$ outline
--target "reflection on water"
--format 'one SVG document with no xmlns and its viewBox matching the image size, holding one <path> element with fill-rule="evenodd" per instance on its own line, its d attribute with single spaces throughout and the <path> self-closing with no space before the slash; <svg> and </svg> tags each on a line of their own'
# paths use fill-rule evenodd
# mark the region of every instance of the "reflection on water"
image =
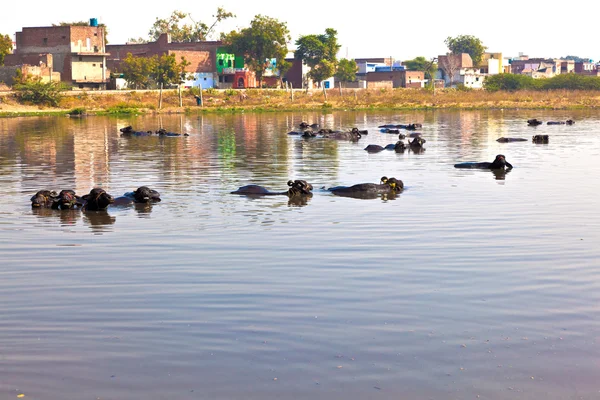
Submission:
<svg viewBox="0 0 600 400">
<path fill-rule="evenodd" d="M 110 226 L 114 224 L 116 220 L 116 217 L 109 214 L 106 210 L 103 211 L 82 211 L 84 224 L 88 226 L 95 232 L 105 232 L 111 230 Z"/>
<path fill-rule="evenodd" d="M 499 169 L 490 169 L 496 180 L 505 180 L 507 174 L 508 175 L 509 174 L 511 170 Z"/>
<path fill-rule="evenodd" d="M 58 221 L 60 226 L 71 225 L 75 225 L 80 218 L 81 211 L 73 209 L 65 210 L 61 210 L 42 207 L 38 208 L 31 208 L 32 214 L 38 217 L 43 219 L 54 220 Z"/>
<path fill-rule="evenodd" d="M 474 112 L 312 112 L 220 115 L 63 118 L 53 117 L 0 119 L 0 375 L 0 399 L 23 393 L 29 398 L 79 400 L 84 392 L 95 398 L 238 398 L 274 399 L 292 397 L 317 399 L 422 398 L 549 399 L 596 398 L 600 327 L 600 247 L 600 217 L 595 199 L 600 143 L 598 111 L 478 111 Z M 161 192 L 161 203 L 111 207 L 105 211 L 31 209 L 30 197 L 40 189 L 74 188 L 80 194 L 99 186 L 116 197 L 145 185 Z M 379 132 L 378 125 L 421 123 L 426 152 L 364 152 L 366 144 L 386 145 L 397 138 Z M 334 195 L 325 188 L 377 181 L 383 176 L 401 178 L 406 188 L 399 194 L 362 201 Z M 308 140 L 288 135 L 302 120 L 335 130 L 369 129 L 360 141 Z M 249 183 L 284 192 L 287 180 L 304 179 L 314 187 L 312 197 L 267 196 L 255 199 L 230 193 Z M 531 137 L 525 120 L 534 118 L 558 120 L 576 119 L 574 126 L 538 126 L 535 132 L 551 136 L 543 147 L 528 142 L 497 143 L 499 137 Z M 490 160 L 503 153 L 515 168 L 509 171 L 457 170 L 452 165 L 467 160 Z M 129 124 L 138 130 L 163 128 L 189 137 L 121 137 L 119 130 Z"/>
</svg>

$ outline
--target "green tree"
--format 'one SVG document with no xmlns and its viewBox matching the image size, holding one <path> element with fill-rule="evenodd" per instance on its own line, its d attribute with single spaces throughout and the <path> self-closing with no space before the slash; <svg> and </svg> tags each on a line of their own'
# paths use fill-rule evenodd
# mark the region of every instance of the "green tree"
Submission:
<svg viewBox="0 0 600 400">
<path fill-rule="evenodd" d="M 139 38 L 129 38 L 127 41 L 127 43 L 132 44 L 139 44 L 148 43 L 148 40 L 141 37 L 137 37 Z"/>
<path fill-rule="evenodd" d="M 548 79 L 540 79 L 541 88 L 545 90 L 563 89 L 564 90 L 596 90 L 600 89 L 600 78 L 593 76 L 588 76 L 576 74 L 560 74 Z"/>
<path fill-rule="evenodd" d="M 205 41 L 211 34 L 218 23 L 229 18 L 236 17 L 233 13 L 229 12 L 218 6 L 216 15 L 213 15 L 214 20 L 210 26 L 201 21 L 197 22 L 192 19 L 191 14 L 175 10 L 170 17 L 163 19 L 156 18 L 156 20 L 149 32 L 149 37 L 150 41 L 155 41 L 159 38 L 161 34 L 166 33 L 170 34 L 171 38 L 174 42 L 194 42 Z M 142 38 L 129 40 L 136 43 L 142 43 L 145 41 Z M 192 24 L 182 24 L 180 23 L 188 17 Z"/>
<path fill-rule="evenodd" d="M 287 53 L 287 44 L 291 38 L 286 23 L 270 17 L 261 15 L 256 15 L 252 21 L 249 27 L 222 36 L 223 41 L 229 51 L 235 54 L 243 56 L 246 65 L 255 73 L 261 88 L 264 73 L 268 64 L 267 60 L 276 59 L 277 65 L 284 65 L 285 57 Z"/>
<path fill-rule="evenodd" d="M 488 91 L 513 91 L 527 89 L 536 89 L 539 85 L 540 81 L 526 75 L 516 74 L 502 74 L 488 75 L 483 84 L 485 89 Z"/>
<path fill-rule="evenodd" d="M 159 99 L 159 109 L 162 109 L 162 90 L 165 86 L 176 85 L 179 87 L 185 77 L 185 67 L 191 64 L 183 57 L 181 57 L 181 61 L 178 63 L 174 54 L 164 54 L 159 58 L 157 55 L 153 56 L 154 60 L 154 69 L 150 75 L 154 81 L 158 84 L 160 90 Z"/>
<path fill-rule="evenodd" d="M 0 34 L 0 66 L 4 65 L 4 59 L 6 55 L 11 53 L 13 47 L 12 45 L 12 41 L 9 35 L 4 35 Z"/>
<path fill-rule="evenodd" d="M 468 53 L 471 57 L 475 66 L 477 66 L 481 61 L 484 53 L 487 48 L 482 44 L 481 40 L 473 36 L 469 35 L 460 35 L 456 37 L 449 37 L 444 41 L 450 51 L 454 54 Z"/>
<path fill-rule="evenodd" d="M 335 73 L 337 65 L 337 53 L 341 46 L 337 41 L 337 31 L 331 28 L 326 28 L 325 34 L 317 35 L 311 35 L 301 36 L 296 42 L 297 48 L 295 54 L 295 58 L 302 61 L 311 68 L 308 75 L 313 81 L 321 82 L 332 76 Z"/>
<path fill-rule="evenodd" d="M 149 89 L 153 83 L 151 75 L 156 68 L 157 57 L 135 57 L 130 53 L 128 53 L 125 59 L 120 64 L 116 70 L 116 72 L 122 73 L 129 86 L 136 89 Z"/>
<path fill-rule="evenodd" d="M 343 58 L 345 59 L 340 59 L 335 72 L 335 77 L 338 81 L 345 82 L 352 82 L 356 81 L 356 74 L 358 71 L 358 66 L 354 60 L 350 60 Z"/>
<path fill-rule="evenodd" d="M 60 22 L 57 24 L 52 24 L 52 26 L 90 26 L 90 23 L 87 21 L 78 21 L 74 22 Z M 104 37 L 103 35 L 105 45 L 108 44 L 107 36 L 108 34 L 108 29 L 104 23 L 99 23 L 98 26 L 104 28 Z"/>
<path fill-rule="evenodd" d="M 576 62 L 589 62 L 592 60 L 589 58 L 584 58 L 577 56 L 567 55 L 569 56 L 563 57 L 561 58 L 567 60 L 572 60 Z"/>
<path fill-rule="evenodd" d="M 437 65 L 434 60 L 427 60 L 424 56 L 420 56 L 410 60 L 404 61 L 403 63 L 407 69 L 411 71 L 420 71 L 424 72 L 426 79 L 430 79 L 435 75 L 435 71 L 437 71 Z"/>
</svg>

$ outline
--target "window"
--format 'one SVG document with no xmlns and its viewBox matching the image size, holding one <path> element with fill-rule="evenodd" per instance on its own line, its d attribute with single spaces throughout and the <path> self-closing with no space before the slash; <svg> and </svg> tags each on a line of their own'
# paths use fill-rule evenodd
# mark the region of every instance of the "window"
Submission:
<svg viewBox="0 0 600 400">
<path fill-rule="evenodd" d="M 48 38 L 43 38 L 43 44 L 46 45 L 48 44 Z"/>
<path fill-rule="evenodd" d="M 219 66 L 223 66 L 224 64 L 224 60 L 223 59 L 219 59 Z"/>
<path fill-rule="evenodd" d="M 231 68 L 232 66 L 232 61 L 230 60 L 228 60 L 228 67 Z"/>
<path fill-rule="evenodd" d="M 94 33 L 94 36 L 97 36 L 97 33 Z"/>
<path fill-rule="evenodd" d="M 103 68 L 103 63 L 101 63 L 100 66 L 100 68 Z"/>
<path fill-rule="evenodd" d="M 92 66 L 95 67 L 96 65 L 96 63 L 93 63 Z"/>
<path fill-rule="evenodd" d="M 63 36 L 60 38 L 65 39 L 66 39 L 66 36 Z"/>
<path fill-rule="evenodd" d="M 83 60 L 82 56 L 79 56 L 79 61 L 82 61 Z"/>
<path fill-rule="evenodd" d="M 478 81 L 479 81 L 479 77 L 476 77 L 475 80 Z"/>
</svg>

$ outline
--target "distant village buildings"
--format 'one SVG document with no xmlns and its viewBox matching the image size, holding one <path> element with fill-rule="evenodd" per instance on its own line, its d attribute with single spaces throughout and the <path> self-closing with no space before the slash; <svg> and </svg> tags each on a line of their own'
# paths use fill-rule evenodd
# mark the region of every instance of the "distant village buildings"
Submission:
<svg viewBox="0 0 600 400">
<path fill-rule="evenodd" d="M 108 79 L 108 72 L 106 64 L 108 54 L 105 48 L 104 27 L 98 26 L 96 20 L 92 19 L 89 26 L 60 26 L 23 28 L 21 32 L 16 32 L 16 50 L 5 57 L 5 67 L 23 67 L 23 72 L 39 76 L 45 80 L 59 80 L 80 89 L 105 89 Z"/>
<path fill-rule="evenodd" d="M 220 41 L 211 41 L 182 43 L 172 42 L 168 34 L 163 34 L 155 42 L 141 43 L 105 44 L 105 27 L 98 25 L 96 18 L 91 18 L 88 26 L 73 25 L 69 26 L 27 27 L 16 33 L 13 53 L 5 56 L 5 65 L 0 67 L 0 81 L 10 86 L 18 69 L 26 75 L 39 77 L 43 81 L 61 81 L 77 90 L 127 89 L 127 84 L 119 73 L 121 64 L 128 54 L 143 57 L 174 55 L 178 61 L 183 57 L 190 63 L 186 68 L 187 79 L 182 83 L 186 87 L 233 89 L 252 88 L 258 85 L 255 74 L 245 66 L 243 58 L 239 55 L 228 53 Z M 538 79 L 571 73 L 592 76 L 600 76 L 600 70 L 595 62 L 544 58 L 531 58 L 522 54 L 510 60 L 499 53 L 484 53 L 481 63 L 475 65 L 468 53 L 440 55 L 431 61 L 437 61 L 438 68 L 434 77 L 436 87 L 455 87 L 459 85 L 474 89 L 483 89 L 486 76 L 504 73 L 523 74 Z M 364 88 L 422 88 L 430 83 L 424 72 L 407 70 L 403 63 L 388 57 L 376 58 L 355 58 L 358 69 L 355 82 L 344 82 L 343 87 Z M 286 59 L 293 66 L 281 77 L 275 60 L 265 60 L 268 66 L 263 78 L 264 87 L 278 87 L 283 84 L 296 89 L 314 88 L 323 85 L 326 89 L 337 87 L 338 83 L 333 77 L 323 82 L 313 82 L 308 77 L 309 67 L 300 60 L 296 60 L 292 51 Z"/>
</svg>

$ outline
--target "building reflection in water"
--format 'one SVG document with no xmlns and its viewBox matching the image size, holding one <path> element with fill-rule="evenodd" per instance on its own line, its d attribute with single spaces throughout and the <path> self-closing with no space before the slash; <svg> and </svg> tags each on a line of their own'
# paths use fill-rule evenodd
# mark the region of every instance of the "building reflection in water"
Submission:
<svg viewBox="0 0 600 400">
<path fill-rule="evenodd" d="M 110 162 L 111 148 L 117 146 L 111 146 L 110 136 L 108 127 L 99 130 L 81 129 L 73 130 L 72 134 L 73 138 L 73 156 L 75 183 L 76 193 L 87 193 L 94 187 L 99 187 L 106 186 L 110 181 Z"/>
</svg>

